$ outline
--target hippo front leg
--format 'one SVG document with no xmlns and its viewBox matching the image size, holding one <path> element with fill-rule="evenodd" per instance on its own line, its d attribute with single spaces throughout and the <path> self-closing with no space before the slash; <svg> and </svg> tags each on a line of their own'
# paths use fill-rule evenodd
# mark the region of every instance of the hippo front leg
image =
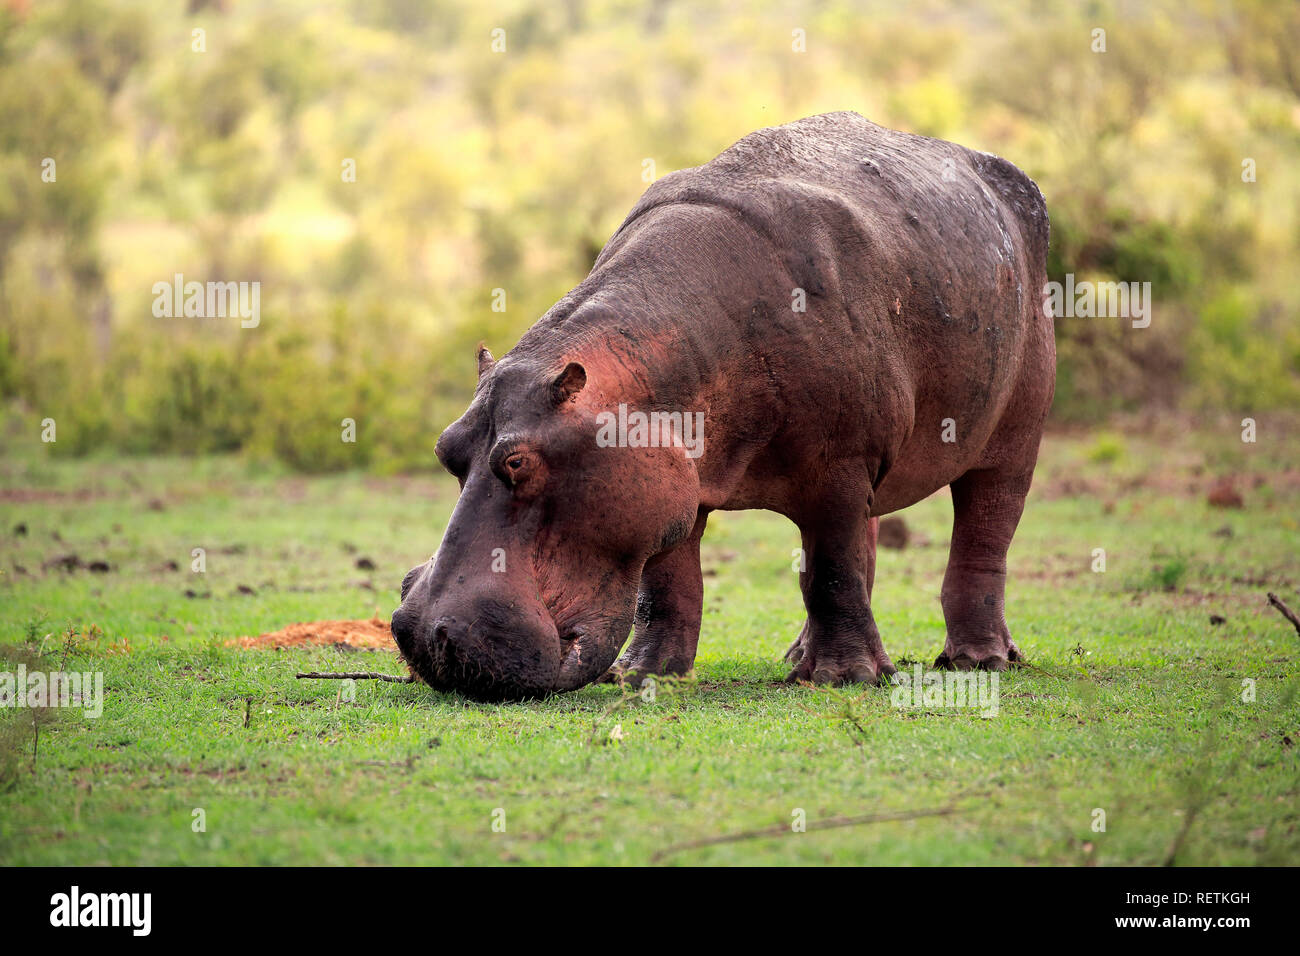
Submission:
<svg viewBox="0 0 1300 956">
<path fill-rule="evenodd" d="M 806 681 L 836 685 L 848 683 L 876 683 L 896 670 L 884 649 L 870 606 L 870 595 L 874 578 L 877 520 L 863 518 L 839 523 L 830 521 L 801 529 L 806 566 L 799 576 L 808 617 L 799 638 L 786 654 L 794 667 L 787 677 L 787 682 Z"/>
<path fill-rule="evenodd" d="M 866 524 L 865 557 L 864 576 L 868 601 L 871 600 L 874 581 L 878 538 L 879 518 L 872 516 Z M 809 629 L 806 621 L 799 634 L 784 655 L 784 660 L 793 665 L 797 665 L 805 655 Z"/>
<path fill-rule="evenodd" d="M 671 550 L 656 556 L 648 562 L 642 574 L 638 594 L 633 637 L 626 649 L 603 679 L 616 682 L 620 677 L 633 686 L 639 686 L 643 678 L 652 675 L 688 675 L 693 668 L 701 624 L 703 600 L 703 581 L 700 557 L 700 543 L 708 518 L 702 511 L 689 537 Z"/>
</svg>

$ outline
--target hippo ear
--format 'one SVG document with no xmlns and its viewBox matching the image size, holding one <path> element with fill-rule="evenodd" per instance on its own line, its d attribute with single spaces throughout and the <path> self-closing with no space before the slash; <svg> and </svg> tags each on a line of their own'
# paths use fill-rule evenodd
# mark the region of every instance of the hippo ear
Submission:
<svg viewBox="0 0 1300 956">
<path fill-rule="evenodd" d="M 495 365 L 495 360 L 492 355 L 483 342 L 479 342 L 477 351 L 478 377 L 480 378 Z"/>
<path fill-rule="evenodd" d="M 552 393 L 556 404 L 561 404 L 570 400 L 585 387 L 587 380 L 586 372 L 583 366 L 576 362 L 569 362 L 552 384 Z"/>
</svg>

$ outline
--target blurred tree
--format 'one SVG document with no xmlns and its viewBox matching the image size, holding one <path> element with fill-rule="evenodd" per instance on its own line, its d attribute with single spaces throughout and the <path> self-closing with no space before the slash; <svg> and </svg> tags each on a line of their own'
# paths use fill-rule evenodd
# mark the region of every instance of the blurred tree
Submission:
<svg viewBox="0 0 1300 956">
<path fill-rule="evenodd" d="M 282 0 L 275 5 L 144 0 L 0 1 L 0 396 L 59 414 L 61 454 L 106 445 L 142 452 L 249 450 L 308 468 L 430 466 L 432 441 L 473 387 L 472 347 L 483 337 L 500 353 L 584 272 L 650 180 L 707 160 L 752 129 L 831 109 L 855 109 L 880 122 L 1002 154 L 1024 168 L 1044 189 L 1053 221 L 1048 276 L 1152 283 L 1154 323 L 1138 331 L 1123 320 L 1060 320 L 1057 415 L 1086 421 L 1139 405 L 1286 407 L 1300 403 L 1300 289 L 1293 280 L 1300 257 L 1300 5 L 1259 0 L 1094 0 L 1086 5 L 1038 0 L 926 0 L 903 6 L 879 0 L 796 0 L 778 7 L 621 0 L 513 0 L 489 8 L 469 0 Z M 150 308 L 152 284 L 181 270 L 190 278 L 262 280 L 264 323 L 255 331 L 211 320 L 156 320 Z M 355 448 L 338 442 L 338 418 L 368 418 Z M 208 31 L 204 53 L 190 45 L 195 27 Z M 508 308 L 491 310 L 495 288 L 506 289 Z M 44 160 L 54 160 L 57 180 L 43 180 Z"/>
</svg>

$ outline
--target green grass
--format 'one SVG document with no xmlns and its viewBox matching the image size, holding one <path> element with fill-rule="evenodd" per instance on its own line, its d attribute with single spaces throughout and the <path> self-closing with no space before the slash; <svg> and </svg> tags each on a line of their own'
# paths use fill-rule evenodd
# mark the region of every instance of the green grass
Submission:
<svg viewBox="0 0 1300 956">
<path fill-rule="evenodd" d="M 1295 693 L 1300 637 L 1264 600 L 1270 589 L 1299 609 L 1295 561 L 1300 483 L 1294 452 L 1275 442 L 1243 447 L 1226 425 L 1221 435 L 1183 430 L 1106 439 L 1123 454 L 1098 454 L 1094 435 L 1050 436 L 1011 559 L 1008 621 L 1034 668 L 1001 675 L 999 712 L 894 709 L 887 688 L 848 688 L 841 695 L 781 684 L 780 656 L 804 619 L 791 556 L 799 538 L 783 518 L 759 513 L 717 515 L 705 540 L 706 609 L 695 683 L 625 700 L 609 685 L 524 705 L 482 706 L 416 686 L 359 682 L 352 702 L 333 683 L 294 680 L 298 669 L 401 669 L 391 652 L 240 650 L 225 642 L 299 621 L 389 614 L 402 573 L 434 551 L 455 497 L 451 478 L 296 477 L 230 460 L 66 461 L 7 451 L 0 473 L 0 652 L 105 675 L 106 707 L 98 720 L 69 710 L 42 713 L 34 760 L 31 710 L 0 712 L 0 862 L 20 864 L 556 863 L 1161 864 L 1176 844 L 1178 864 L 1296 863 L 1300 856 L 1299 706 Z M 951 511 L 944 494 L 904 512 L 914 544 L 881 554 L 875 597 L 879 626 L 895 663 L 931 662 L 944 641 L 939 596 Z M 951 807 L 955 814 L 818 830 L 830 818 Z M 1205 490 L 1223 474 L 1235 474 L 1247 507 L 1223 512 L 1205 504 Z M 109 563 L 110 572 L 42 570 L 43 563 L 64 553 Z M 680 845 L 772 827 L 780 831 L 698 848 Z M 189 571 L 194 547 L 206 548 L 207 573 Z M 796 807 L 806 812 L 808 832 L 789 830 Z M 1106 572 L 1092 572 L 1095 548 L 1105 548 Z M 1255 681 L 1256 700 L 1242 700 L 1242 679 Z M 205 811 L 206 832 L 192 830 L 193 810 Z M 1105 810 L 1105 833 L 1092 830 L 1095 809 Z M 492 829 L 496 809 L 505 810 L 505 832 Z"/>
</svg>

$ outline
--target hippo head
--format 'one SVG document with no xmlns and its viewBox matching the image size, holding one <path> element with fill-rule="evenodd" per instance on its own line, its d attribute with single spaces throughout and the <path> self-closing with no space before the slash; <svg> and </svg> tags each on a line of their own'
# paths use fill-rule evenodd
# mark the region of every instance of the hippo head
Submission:
<svg viewBox="0 0 1300 956">
<path fill-rule="evenodd" d="M 480 345 L 478 387 L 468 411 L 441 434 L 435 450 L 440 461 L 460 482 L 460 495 L 435 558 L 409 571 L 401 584 L 401 604 L 392 616 L 392 632 L 405 659 L 428 685 L 483 700 L 520 700 L 578 688 L 600 677 L 614 661 L 631 628 L 640 576 L 647 559 L 689 536 L 700 504 L 695 463 L 678 447 L 602 447 L 597 416 L 621 400 L 616 362 L 546 361 L 510 354 L 498 362 Z"/>
</svg>

